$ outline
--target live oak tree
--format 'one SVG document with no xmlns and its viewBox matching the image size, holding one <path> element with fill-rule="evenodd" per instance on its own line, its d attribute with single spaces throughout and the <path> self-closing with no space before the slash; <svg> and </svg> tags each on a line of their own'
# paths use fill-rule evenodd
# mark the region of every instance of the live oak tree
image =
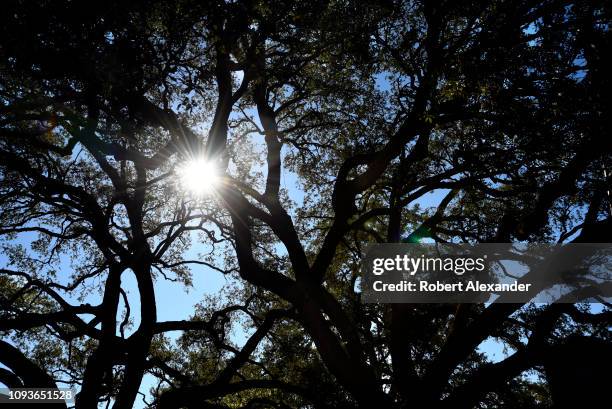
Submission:
<svg viewBox="0 0 612 409">
<path fill-rule="evenodd" d="M 551 1 L 431 2 L 274 1 L 210 2 L 4 2 L 1 20 L 0 144 L 2 268 L 0 278 L 0 382 L 9 386 L 49 387 L 60 381 L 78 387 L 77 408 L 134 406 L 145 373 L 157 379 L 147 403 L 158 408 L 264 408 L 545 407 L 579 404 L 588 406 L 603 398 L 611 358 L 609 304 L 597 312 L 583 304 L 527 305 L 462 305 L 362 304 L 358 285 L 359 265 L 365 243 L 412 241 L 425 237 L 441 242 L 607 242 L 611 237 L 609 72 L 610 8 L 604 1 Z M 156 280 L 173 280 L 177 286 L 190 286 L 194 265 L 222 272 L 232 284 L 218 295 L 201 300 L 189 321 L 160 321 L 156 313 L 168 302 L 155 293 Z M 492 338 L 510 353 L 495 363 L 477 347 Z M 139 306 L 131 308 L 121 279 L 130 273 L 136 278 Z M 208 193 L 199 196 L 188 189 L 193 182 L 210 184 Z M 243 326 L 244 344 L 232 337 L 238 323 Z M 217 173 L 189 175 L 195 168 Z M 195 258 L 191 249 L 205 249 Z"/>
</svg>

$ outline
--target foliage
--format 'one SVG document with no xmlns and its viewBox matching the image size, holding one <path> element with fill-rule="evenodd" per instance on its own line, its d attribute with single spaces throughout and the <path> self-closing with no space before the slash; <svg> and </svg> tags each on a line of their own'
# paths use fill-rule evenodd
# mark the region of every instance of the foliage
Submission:
<svg viewBox="0 0 612 409">
<path fill-rule="evenodd" d="M 107 2 L 42 1 L 35 4 L 5 1 L 0 26 L 0 232 L 4 266 L 0 276 L 0 358 L 0 382 L 30 386 L 63 382 L 79 387 L 78 408 L 93 408 L 105 402 L 118 409 L 133 407 L 145 373 L 157 379 L 147 404 L 154 407 L 261 408 L 546 407 L 571 403 L 572 366 L 559 367 L 566 354 L 583 354 L 581 405 L 604 395 L 603 383 L 588 375 L 610 356 L 610 305 L 598 312 L 581 305 L 377 305 L 361 303 L 356 284 L 364 243 L 410 241 L 426 237 L 439 242 L 607 242 L 612 228 L 609 193 L 611 140 L 608 101 L 610 62 L 604 55 L 611 45 L 609 4 L 597 1 L 394 2 L 315 1 Z M 154 282 L 164 279 L 187 287 L 197 265 L 223 273 L 231 284 L 216 296 L 203 299 L 189 320 L 161 322 L 156 314 L 165 301 L 156 297 Z M 198 157 L 215 164 L 221 176 L 213 195 L 197 198 L 180 188 L 176 168 Z M 139 311 L 130 311 L 120 279 L 133 272 L 138 285 Z M 493 362 L 477 348 L 493 338 L 510 352 L 502 361 Z M 236 331 L 248 337 L 245 343 L 236 342 Z M 97 295 L 101 303 L 92 305 L 85 301 Z M 137 327 L 128 317 L 138 315 Z"/>
</svg>

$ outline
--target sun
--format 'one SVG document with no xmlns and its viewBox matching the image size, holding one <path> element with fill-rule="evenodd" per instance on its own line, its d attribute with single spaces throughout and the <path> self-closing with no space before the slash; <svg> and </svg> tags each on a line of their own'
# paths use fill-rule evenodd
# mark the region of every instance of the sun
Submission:
<svg viewBox="0 0 612 409">
<path fill-rule="evenodd" d="M 189 160 L 177 169 L 178 180 L 182 190 L 195 196 L 200 197 L 212 194 L 219 183 L 220 179 L 219 170 L 214 162 L 201 158 Z"/>
</svg>

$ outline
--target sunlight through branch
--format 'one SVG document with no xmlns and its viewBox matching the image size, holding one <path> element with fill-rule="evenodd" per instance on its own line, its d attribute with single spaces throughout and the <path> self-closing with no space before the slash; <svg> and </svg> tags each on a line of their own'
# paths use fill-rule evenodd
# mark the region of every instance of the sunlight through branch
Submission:
<svg viewBox="0 0 612 409">
<path fill-rule="evenodd" d="M 201 158 L 196 158 L 188 161 L 177 169 L 177 174 L 180 187 L 185 192 L 198 197 L 206 196 L 212 194 L 219 183 L 220 179 L 219 170 L 214 162 Z"/>
</svg>

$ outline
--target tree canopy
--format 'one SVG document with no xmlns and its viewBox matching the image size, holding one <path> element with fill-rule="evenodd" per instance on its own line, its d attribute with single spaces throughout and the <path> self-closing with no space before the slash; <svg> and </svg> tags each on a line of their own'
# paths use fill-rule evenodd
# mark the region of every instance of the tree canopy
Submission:
<svg viewBox="0 0 612 409">
<path fill-rule="evenodd" d="M 30 2 L 4 1 L 0 21 L 0 258 L 0 383 L 9 386 L 71 385 L 79 389 L 76 408 L 133 408 L 145 375 L 155 380 L 146 404 L 159 408 L 273 408 L 544 407 L 589 406 L 605 396 L 610 371 L 612 311 L 605 302 L 596 310 L 584 304 L 521 305 L 363 304 L 359 289 L 359 265 L 365 244 L 415 241 L 426 237 L 437 242 L 609 242 L 612 236 L 610 90 L 611 9 L 605 1 L 374 1 L 215 1 L 79 2 L 67 0 Z M 190 287 L 195 266 L 225 275 L 229 284 L 222 293 L 203 299 L 187 320 L 160 321 L 157 313 L 169 302 L 154 291 L 159 280 Z M 131 309 L 121 280 L 129 273 L 136 279 L 139 303 Z M 478 348 L 491 339 L 509 352 L 497 362 Z M 204 192 L 190 189 L 191 183 L 208 184 Z M 236 327 L 247 339 L 237 342 Z"/>
</svg>

